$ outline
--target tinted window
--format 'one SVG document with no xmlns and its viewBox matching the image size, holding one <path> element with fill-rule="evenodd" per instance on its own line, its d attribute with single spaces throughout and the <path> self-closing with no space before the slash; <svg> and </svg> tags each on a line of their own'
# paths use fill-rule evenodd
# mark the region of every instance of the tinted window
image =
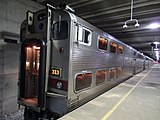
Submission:
<svg viewBox="0 0 160 120">
<path fill-rule="evenodd" d="M 53 39 L 57 40 L 66 39 L 68 36 L 68 25 L 67 21 L 61 21 L 54 23 L 52 27 L 52 35 Z"/>
<path fill-rule="evenodd" d="M 116 70 L 114 69 L 110 69 L 109 74 L 109 79 L 114 79 L 116 76 Z"/>
<path fill-rule="evenodd" d="M 110 42 L 110 52 L 115 53 L 116 53 L 117 49 L 117 44 L 114 42 Z"/>
<path fill-rule="evenodd" d="M 97 70 L 96 77 L 96 84 L 97 84 L 101 83 L 105 81 L 105 77 L 107 72 L 104 70 L 99 70 L 98 72 Z"/>
<path fill-rule="evenodd" d="M 125 49 L 121 46 L 118 46 L 118 52 L 119 54 L 123 54 L 124 50 Z"/>
<path fill-rule="evenodd" d="M 139 54 L 138 53 L 138 58 L 143 59 L 143 55 Z"/>
<path fill-rule="evenodd" d="M 77 40 L 81 43 L 83 44 L 84 42 L 84 45 L 89 45 L 90 47 L 91 44 L 92 34 L 91 30 L 88 29 L 80 25 L 78 25 L 77 30 L 78 31 L 77 35 L 78 33 L 77 37 L 78 39 Z"/>
<path fill-rule="evenodd" d="M 92 80 L 92 73 L 85 73 L 83 74 L 78 74 L 76 77 L 76 83 L 75 87 L 76 91 L 86 88 L 90 86 L 91 86 Z"/>
<path fill-rule="evenodd" d="M 100 37 L 98 40 L 99 42 L 99 46 L 98 44 L 99 49 L 106 50 L 107 50 L 107 48 L 108 40 Z"/>
<path fill-rule="evenodd" d="M 89 36 L 91 33 L 90 32 L 84 29 L 83 31 L 84 33 L 84 43 L 87 43 L 88 45 L 90 38 L 89 40 Z"/>
</svg>

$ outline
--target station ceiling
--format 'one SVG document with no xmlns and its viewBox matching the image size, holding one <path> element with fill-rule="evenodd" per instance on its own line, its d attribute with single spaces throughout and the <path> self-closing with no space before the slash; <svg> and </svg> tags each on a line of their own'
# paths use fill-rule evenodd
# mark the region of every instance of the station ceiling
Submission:
<svg viewBox="0 0 160 120">
<path fill-rule="evenodd" d="M 57 6 L 61 3 L 64 2 L 66 3 L 77 12 L 74 13 L 79 16 L 85 20 L 99 28 L 115 37 L 121 41 L 131 46 L 147 55 L 151 55 L 153 54 L 155 55 L 154 51 L 152 51 L 152 46 L 154 46 L 154 48 L 160 48 L 160 45 L 158 45 L 153 42 L 160 42 L 160 28 L 155 29 L 151 29 L 147 28 L 148 25 L 155 22 L 159 22 L 160 25 L 160 0 L 134 0 L 133 9 L 133 19 L 137 19 L 140 25 L 139 27 L 135 27 L 135 21 L 131 22 L 127 22 L 128 27 L 127 28 L 123 28 L 124 23 L 131 18 L 131 0 L 77 0 L 35 0 L 41 4 L 46 5 L 44 4 L 49 3 L 52 5 L 56 7 Z"/>
</svg>

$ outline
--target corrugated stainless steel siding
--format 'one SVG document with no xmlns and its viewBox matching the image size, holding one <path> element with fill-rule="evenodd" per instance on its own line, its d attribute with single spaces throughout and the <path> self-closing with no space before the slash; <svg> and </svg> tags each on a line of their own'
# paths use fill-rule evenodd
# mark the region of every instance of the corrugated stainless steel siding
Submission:
<svg viewBox="0 0 160 120">
<path fill-rule="evenodd" d="M 72 66 L 73 70 L 78 70 L 80 69 L 85 70 L 87 69 L 102 68 L 116 66 L 121 64 L 122 66 L 123 62 L 122 59 L 118 59 L 116 55 L 111 54 L 103 52 L 97 50 L 93 51 L 92 49 L 86 49 L 74 48 L 73 51 L 72 62 Z"/>
</svg>

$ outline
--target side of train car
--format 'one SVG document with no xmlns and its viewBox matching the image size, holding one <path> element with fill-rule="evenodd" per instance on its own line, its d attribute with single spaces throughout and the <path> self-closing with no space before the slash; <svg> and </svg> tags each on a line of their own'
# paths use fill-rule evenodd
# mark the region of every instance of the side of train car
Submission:
<svg viewBox="0 0 160 120">
<path fill-rule="evenodd" d="M 133 75 L 138 73 L 145 69 L 149 68 L 152 64 L 153 60 L 137 51 L 131 47 L 121 42 L 110 35 L 104 32 L 71 13 L 65 10 L 59 9 L 55 9 L 49 6 L 45 9 L 34 13 L 30 12 L 27 12 L 27 17 L 21 26 L 21 58 L 19 81 L 19 90 L 18 101 L 19 105 L 25 106 L 25 112 L 24 114 L 25 120 L 35 120 L 41 118 L 52 119 L 56 119 L 57 116 L 61 116 L 85 103 L 118 84 L 122 82 Z"/>
</svg>

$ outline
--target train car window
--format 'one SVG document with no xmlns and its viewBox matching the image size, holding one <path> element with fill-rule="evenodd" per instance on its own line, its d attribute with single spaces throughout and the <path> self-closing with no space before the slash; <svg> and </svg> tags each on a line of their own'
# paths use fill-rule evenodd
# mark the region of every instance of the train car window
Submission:
<svg viewBox="0 0 160 120">
<path fill-rule="evenodd" d="M 96 84 L 97 84 L 101 83 L 105 81 L 106 74 L 106 70 L 99 70 L 98 72 L 97 70 L 96 77 Z"/>
<path fill-rule="evenodd" d="M 77 25 L 77 31 L 78 29 L 77 37 L 77 41 L 78 41 L 82 44 L 91 46 L 89 45 L 91 45 L 91 41 L 92 37 L 91 39 L 92 35 L 92 31 L 86 28 L 81 25 Z"/>
<path fill-rule="evenodd" d="M 83 74 L 78 74 L 76 77 L 76 81 L 75 90 L 78 91 L 91 86 L 92 80 L 92 73 L 85 73 Z"/>
<path fill-rule="evenodd" d="M 116 53 L 117 49 L 117 44 L 114 42 L 110 42 L 110 52 L 115 53 Z"/>
<path fill-rule="evenodd" d="M 85 28 L 83 28 L 83 43 L 88 44 L 86 45 L 91 45 L 91 31 L 89 29 Z"/>
<path fill-rule="evenodd" d="M 104 38 L 100 37 L 98 39 L 98 48 L 103 50 L 107 50 L 108 42 L 108 40 Z"/>
<path fill-rule="evenodd" d="M 117 71 L 118 73 L 117 72 L 118 77 L 122 76 L 123 74 L 123 69 L 119 67 L 118 69 L 117 67 Z"/>
<path fill-rule="evenodd" d="M 59 21 L 55 23 L 54 23 L 52 27 L 52 35 L 53 39 L 58 40 L 62 40 L 67 38 L 68 36 L 68 22 L 66 21 Z"/>
<path fill-rule="evenodd" d="M 112 69 L 110 69 L 109 72 L 109 79 L 114 79 L 116 76 L 116 69 L 114 68 Z"/>
<path fill-rule="evenodd" d="M 88 44 L 90 40 L 90 35 L 91 33 L 89 31 L 85 30 L 83 30 L 84 36 L 84 43 L 87 43 Z"/>
<path fill-rule="evenodd" d="M 144 59 L 143 56 L 144 55 L 138 54 L 138 58 L 143 59 Z"/>
<path fill-rule="evenodd" d="M 124 47 L 123 47 L 119 45 L 118 48 L 118 52 L 119 54 L 123 54 L 124 52 Z"/>
</svg>

